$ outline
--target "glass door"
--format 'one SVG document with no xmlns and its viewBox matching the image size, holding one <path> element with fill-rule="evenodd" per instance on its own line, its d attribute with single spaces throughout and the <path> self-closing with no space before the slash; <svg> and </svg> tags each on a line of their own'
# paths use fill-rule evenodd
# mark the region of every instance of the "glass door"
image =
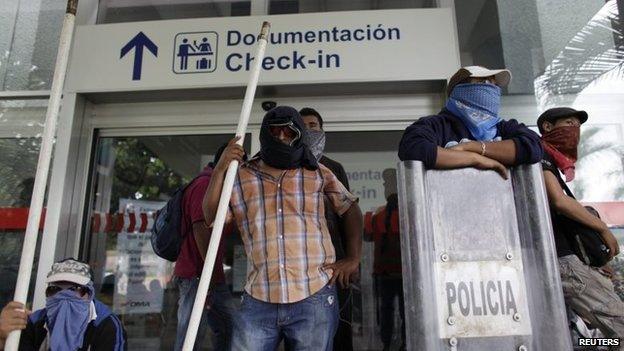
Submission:
<svg viewBox="0 0 624 351">
<path fill-rule="evenodd" d="M 192 179 L 213 157 L 214 152 L 232 136 L 223 134 L 183 135 L 100 137 L 97 141 L 89 201 L 85 254 L 94 270 L 97 296 L 121 317 L 128 334 L 130 350 L 171 350 L 175 342 L 179 291 L 173 280 L 174 263 L 162 260 L 153 253 L 148 237 L 155 211 L 162 207 L 175 190 Z M 341 131 L 327 132 L 325 155 L 343 165 L 351 190 L 359 199 L 360 206 L 365 216 L 364 247 L 361 266 L 360 281 L 344 292 L 341 318 L 351 331 L 354 350 L 382 350 L 385 343 L 392 351 L 401 349 L 403 342 L 402 296 L 400 262 L 400 245 L 397 235 L 387 238 L 373 230 L 373 217 L 389 203 L 387 199 L 396 189 L 391 180 L 398 161 L 397 146 L 403 131 Z M 224 267 L 227 283 L 235 299 L 242 291 L 246 275 L 246 258 L 239 235 L 226 236 Z M 212 350 L 212 339 L 209 331 L 202 349 Z M 247 135 L 245 149 L 249 151 L 252 138 Z M 383 252 L 382 247 L 392 247 L 394 251 Z"/>
<path fill-rule="evenodd" d="M 350 325 L 354 350 L 401 350 L 404 346 L 404 334 L 400 244 L 398 233 L 398 216 L 391 211 L 387 211 L 389 199 L 396 198 L 396 168 L 399 161 L 397 154 L 398 144 L 403 131 L 389 130 L 385 131 L 352 131 L 328 132 L 326 136 L 325 156 L 341 163 L 345 171 L 350 191 L 359 198 L 359 205 L 364 216 L 364 237 L 359 282 L 352 284 L 351 290 L 338 292 L 341 304 L 341 323 Z M 391 230 L 384 229 L 387 222 Z M 390 214 L 386 222 L 386 214 Z"/>
<path fill-rule="evenodd" d="M 174 263 L 161 259 L 151 250 L 150 233 L 156 211 L 163 206 L 176 189 L 186 184 L 202 171 L 213 159 L 216 150 L 233 136 L 219 133 L 207 135 L 171 135 L 124 137 L 101 137 L 97 139 L 91 186 L 88 203 L 88 214 L 84 239 L 83 257 L 87 257 L 93 269 L 97 298 L 108 305 L 122 320 L 127 332 L 129 350 L 172 350 L 176 338 L 178 290 L 173 278 Z M 226 236 L 224 267 L 228 287 L 234 290 L 234 296 L 241 292 L 246 268 L 244 254 L 238 236 Z M 203 346 L 203 350 L 212 350 L 209 335 Z M 246 136 L 245 149 L 250 150 L 250 134 Z"/>
</svg>

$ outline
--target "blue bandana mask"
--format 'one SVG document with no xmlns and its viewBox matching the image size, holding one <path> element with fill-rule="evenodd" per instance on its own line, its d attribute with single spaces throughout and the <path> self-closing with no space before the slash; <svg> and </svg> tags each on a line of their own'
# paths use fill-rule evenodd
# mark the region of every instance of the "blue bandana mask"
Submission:
<svg viewBox="0 0 624 351">
<path fill-rule="evenodd" d="M 51 351 L 63 351 L 76 350 L 82 347 L 86 329 L 91 320 L 90 310 L 93 297 L 93 289 L 92 285 L 88 285 L 90 291 L 89 298 L 85 299 L 78 296 L 75 291 L 65 289 L 46 299 L 46 314 L 47 318 L 46 323 L 50 332 L 49 343 Z"/>
<path fill-rule="evenodd" d="M 489 141 L 495 139 L 497 132 L 497 124 L 502 120 L 498 115 L 500 105 L 501 93 L 501 88 L 493 84 L 481 83 L 470 83 L 468 84 L 459 84 L 453 89 L 446 104 L 447 109 L 461 120 L 476 140 L 483 141 Z"/>
</svg>

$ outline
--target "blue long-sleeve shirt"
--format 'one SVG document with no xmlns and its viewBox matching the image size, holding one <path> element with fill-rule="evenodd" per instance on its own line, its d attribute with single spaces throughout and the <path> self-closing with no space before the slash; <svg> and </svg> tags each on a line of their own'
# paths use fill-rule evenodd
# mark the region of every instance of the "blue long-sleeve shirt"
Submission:
<svg viewBox="0 0 624 351">
<path fill-rule="evenodd" d="M 474 140 L 470 132 L 461 120 L 453 115 L 446 109 L 442 109 L 439 114 L 420 118 L 406 129 L 400 142 L 398 155 L 401 160 L 415 160 L 422 161 L 426 168 L 434 168 L 437 157 L 437 147 L 450 147 L 464 141 Z M 516 147 L 515 165 L 539 162 L 542 158 L 543 152 L 539 136 L 523 124 L 514 119 L 501 121 L 497 125 L 497 132 L 495 140 L 513 140 Z"/>
</svg>

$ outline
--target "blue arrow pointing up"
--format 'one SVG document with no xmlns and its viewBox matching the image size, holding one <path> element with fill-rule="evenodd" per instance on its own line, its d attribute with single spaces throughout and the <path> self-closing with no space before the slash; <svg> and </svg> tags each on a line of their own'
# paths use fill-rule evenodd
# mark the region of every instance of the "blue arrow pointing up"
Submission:
<svg viewBox="0 0 624 351">
<path fill-rule="evenodd" d="M 122 58 L 129 52 L 134 48 L 135 48 L 134 62 L 132 80 L 140 80 L 141 78 L 142 65 L 143 55 L 143 48 L 147 48 L 156 58 L 158 51 L 158 47 L 141 31 L 132 39 L 121 49 L 120 58 Z"/>
</svg>

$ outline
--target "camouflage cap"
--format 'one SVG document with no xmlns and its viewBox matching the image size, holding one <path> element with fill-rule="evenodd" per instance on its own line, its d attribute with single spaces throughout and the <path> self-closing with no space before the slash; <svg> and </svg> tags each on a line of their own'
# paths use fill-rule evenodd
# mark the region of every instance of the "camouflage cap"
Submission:
<svg viewBox="0 0 624 351">
<path fill-rule="evenodd" d="M 53 264 L 51 270 L 47 276 L 46 283 L 49 283 L 63 281 L 72 282 L 81 285 L 87 285 L 92 279 L 90 267 L 88 264 L 69 258 Z"/>
</svg>

